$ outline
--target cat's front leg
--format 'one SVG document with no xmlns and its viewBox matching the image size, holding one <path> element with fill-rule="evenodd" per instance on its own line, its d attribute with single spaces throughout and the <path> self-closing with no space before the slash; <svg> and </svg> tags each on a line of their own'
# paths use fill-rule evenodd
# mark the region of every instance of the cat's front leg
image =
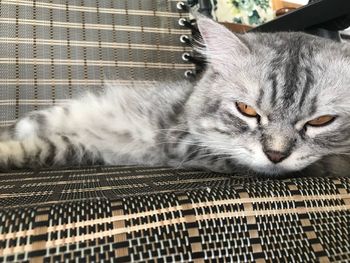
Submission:
<svg viewBox="0 0 350 263">
<path fill-rule="evenodd" d="M 95 163 L 100 161 L 98 153 L 87 150 L 83 145 L 74 142 L 74 140 L 64 135 L 50 135 L 52 136 L 43 137 L 33 136 L 27 139 L 21 140 L 9 140 L 0 142 L 0 168 L 3 170 L 15 168 L 31 168 L 42 167 L 61 166 L 74 165 L 86 163 Z"/>
<path fill-rule="evenodd" d="M 0 168 L 5 169 L 11 168 L 61 166 L 101 162 L 98 149 L 95 149 L 93 145 L 86 145 L 79 134 L 84 127 L 83 125 L 79 125 L 73 118 L 73 114 L 67 114 L 67 108 L 61 107 L 54 107 L 49 109 L 41 111 L 33 112 L 17 121 L 13 126 L 2 130 L 0 145 Z M 85 120 L 82 116 L 80 119 Z"/>
</svg>

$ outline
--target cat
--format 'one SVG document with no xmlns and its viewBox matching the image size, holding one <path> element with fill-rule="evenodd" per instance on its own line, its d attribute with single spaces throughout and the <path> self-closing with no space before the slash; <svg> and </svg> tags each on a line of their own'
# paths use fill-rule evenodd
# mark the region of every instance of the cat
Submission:
<svg viewBox="0 0 350 263">
<path fill-rule="evenodd" d="M 133 85 L 120 85 L 114 82 L 106 82 L 106 91 L 99 95 L 88 94 L 80 99 L 71 100 L 67 105 L 48 108 L 30 113 L 2 132 L 0 146 L 0 167 L 4 169 L 13 168 L 94 164 L 162 166 L 203 168 L 218 172 L 253 171 L 265 174 L 282 174 L 301 170 L 330 156 L 338 162 L 337 156 L 348 155 L 350 147 L 350 50 L 347 44 L 334 42 L 302 33 L 250 33 L 236 35 L 221 25 L 207 18 L 200 17 L 197 24 L 205 47 L 197 49 L 206 59 L 207 66 L 199 81 L 193 84 L 185 81 L 165 83 L 144 84 L 140 87 Z M 347 171 L 348 160 L 341 159 L 342 169 L 337 164 L 333 166 L 342 172 Z M 331 167 L 330 161 L 325 167 Z"/>
</svg>

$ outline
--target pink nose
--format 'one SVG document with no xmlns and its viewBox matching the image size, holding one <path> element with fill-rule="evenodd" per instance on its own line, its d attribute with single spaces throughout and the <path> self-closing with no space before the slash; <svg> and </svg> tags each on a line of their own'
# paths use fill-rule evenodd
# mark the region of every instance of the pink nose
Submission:
<svg viewBox="0 0 350 263">
<path fill-rule="evenodd" d="M 289 155 L 283 152 L 268 150 L 266 151 L 264 151 L 269 160 L 274 163 L 278 163 L 285 159 L 285 158 Z"/>
</svg>

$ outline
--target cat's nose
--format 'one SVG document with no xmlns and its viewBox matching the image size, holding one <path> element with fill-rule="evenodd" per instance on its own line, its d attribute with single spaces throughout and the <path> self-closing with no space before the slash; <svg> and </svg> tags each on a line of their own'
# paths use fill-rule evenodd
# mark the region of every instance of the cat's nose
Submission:
<svg viewBox="0 0 350 263">
<path fill-rule="evenodd" d="M 283 152 L 275 151 L 271 150 L 268 150 L 264 151 L 264 152 L 268 158 L 268 159 L 274 163 L 278 163 L 285 159 L 287 156 L 288 158 L 288 154 Z"/>
</svg>

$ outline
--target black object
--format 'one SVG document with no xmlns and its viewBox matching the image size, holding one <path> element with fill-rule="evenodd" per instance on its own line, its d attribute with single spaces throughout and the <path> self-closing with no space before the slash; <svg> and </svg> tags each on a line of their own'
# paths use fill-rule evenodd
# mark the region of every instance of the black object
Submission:
<svg viewBox="0 0 350 263">
<path fill-rule="evenodd" d="M 202 14 L 206 16 L 211 18 L 212 17 L 211 13 L 212 9 L 212 6 L 210 0 L 198 0 L 199 8 L 198 12 L 199 11 Z"/>
<path fill-rule="evenodd" d="M 350 0 L 314 0 L 309 2 L 309 4 L 293 11 L 257 27 L 249 31 L 257 32 L 255 31 L 266 32 L 291 31 L 305 31 L 312 34 L 332 39 L 340 42 L 340 37 L 338 31 L 346 28 L 350 26 Z"/>
<path fill-rule="evenodd" d="M 192 7 L 197 4 L 198 4 L 198 0 L 187 0 L 187 4 L 191 7 Z"/>
</svg>

